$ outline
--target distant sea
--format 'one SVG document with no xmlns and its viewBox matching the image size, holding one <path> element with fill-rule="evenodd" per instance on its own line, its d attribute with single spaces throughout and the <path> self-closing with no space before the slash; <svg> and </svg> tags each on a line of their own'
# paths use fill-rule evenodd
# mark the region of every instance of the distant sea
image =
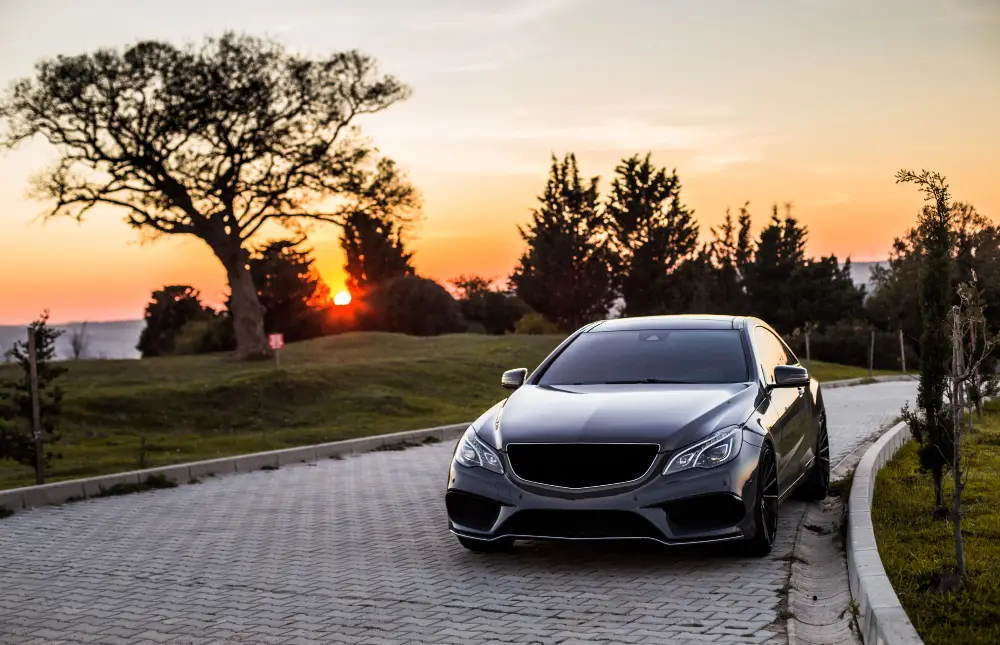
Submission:
<svg viewBox="0 0 1000 645">
<path fill-rule="evenodd" d="M 88 322 L 86 331 L 88 340 L 86 358 L 127 359 L 135 359 L 141 356 L 135 347 L 144 324 L 142 320 L 128 320 L 109 322 Z M 0 325 L 0 355 L 12 346 L 14 342 L 25 338 L 26 330 L 24 326 L 9 326 Z M 852 262 L 851 272 L 853 281 L 859 285 L 865 285 L 871 291 L 870 271 L 872 267 L 884 263 L 878 262 Z M 57 358 L 64 359 L 72 357 L 70 342 L 70 331 L 81 327 L 79 322 L 53 326 L 66 331 L 57 342 Z"/>
<path fill-rule="evenodd" d="M 97 322 L 88 322 L 86 328 L 87 344 L 85 358 L 126 359 L 137 359 L 141 355 L 135 348 L 144 325 L 143 320 L 131 320 L 129 321 Z M 0 362 L 2 362 L 2 354 L 13 346 L 16 341 L 24 340 L 27 334 L 25 326 L 8 326 L 0 325 Z M 61 329 L 66 331 L 56 342 L 56 358 L 67 359 L 72 357 L 70 338 L 71 331 L 80 328 L 81 323 L 68 323 L 60 325 L 51 325 L 57 329 Z"/>
</svg>

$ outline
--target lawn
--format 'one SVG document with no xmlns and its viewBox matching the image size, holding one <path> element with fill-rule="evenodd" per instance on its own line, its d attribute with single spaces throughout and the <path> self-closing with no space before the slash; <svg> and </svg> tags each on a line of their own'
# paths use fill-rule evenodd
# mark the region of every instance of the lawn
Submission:
<svg viewBox="0 0 1000 645">
<path fill-rule="evenodd" d="M 70 371 L 60 380 L 65 392 L 60 441 L 54 447 L 64 458 L 53 460 L 47 482 L 135 469 L 139 466 L 140 442 L 144 437 L 146 467 L 469 421 L 505 395 L 498 382 L 502 371 L 514 367 L 534 368 L 561 340 L 561 336 L 493 336 L 466 334 L 423 338 L 381 333 L 352 333 L 288 345 L 281 353 L 279 371 L 272 362 L 238 363 L 224 355 L 173 357 L 132 361 L 87 360 L 65 363 Z M 33 484 L 32 470 L 3 460 L 0 464 L 0 489 Z M 867 376 L 867 369 L 813 362 L 813 374 L 821 380 Z M 15 375 L 14 366 L 0 366 L 0 379 Z"/>
<path fill-rule="evenodd" d="M 969 474 L 963 497 L 963 527 L 968 584 L 951 595 L 928 590 L 934 573 L 954 567 L 954 547 L 951 522 L 932 519 L 933 490 L 930 477 L 918 471 L 917 445 L 910 442 L 878 476 L 873 507 L 873 521 L 880 554 L 890 579 L 909 617 L 927 645 L 994 645 L 1000 642 L 1000 505 L 997 501 L 1000 490 L 1000 406 L 993 405 L 984 423 L 968 435 L 963 458 Z M 950 501 L 952 486 L 946 486 L 946 498 Z"/>
</svg>

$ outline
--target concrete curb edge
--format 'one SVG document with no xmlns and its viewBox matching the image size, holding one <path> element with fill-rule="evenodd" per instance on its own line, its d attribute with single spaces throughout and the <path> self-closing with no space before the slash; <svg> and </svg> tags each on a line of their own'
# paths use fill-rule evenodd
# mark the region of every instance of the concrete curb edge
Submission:
<svg viewBox="0 0 1000 645">
<path fill-rule="evenodd" d="M 160 475 L 178 484 L 184 484 L 201 477 L 241 473 L 291 464 L 314 462 L 318 460 L 368 452 L 388 447 L 427 442 L 428 439 L 442 441 L 458 437 L 470 424 L 467 422 L 423 429 L 363 437 L 314 445 L 247 454 L 120 473 L 6 490 L 0 490 L 0 506 L 14 511 L 93 497 L 117 484 L 139 484 L 150 476 Z"/>
<path fill-rule="evenodd" d="M 848 529 L 847 548 L 848 570 L 851 595 L 858 603 L 859 621 L 865 643 L 872 645 L 923 645 L 923 642 L 904 611 L 886 573 L 879 555 L 874 533 L 871 512 L 877 473 L 912 437 L 907 425 L 901 421 L 883 434 L 865 453 L 856 467 L 848 501 Z"/>
</svg>

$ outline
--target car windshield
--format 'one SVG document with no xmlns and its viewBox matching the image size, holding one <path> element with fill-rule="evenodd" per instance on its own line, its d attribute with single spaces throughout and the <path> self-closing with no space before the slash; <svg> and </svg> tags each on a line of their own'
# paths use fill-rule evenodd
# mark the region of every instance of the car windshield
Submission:
<svg viewBox="0 0 1000 645">
<path fill-rule="evenodd" d="M 581 334 L 559 354 L 541 376 L 538 385 L 656 383 L 736 383 L 749 381 L 747 362 L 740 333 L 735 330 L 643 330 L 591 332 Z"/>
</svg>

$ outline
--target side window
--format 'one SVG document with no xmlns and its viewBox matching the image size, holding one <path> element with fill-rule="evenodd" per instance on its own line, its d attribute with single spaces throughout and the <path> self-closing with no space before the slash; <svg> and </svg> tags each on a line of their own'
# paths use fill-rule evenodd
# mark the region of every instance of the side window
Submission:
<svg viewBox="0 0 1000 645">
<path fill-rule="evenodd" d="M 759 327 L 754 330 L 754 340 L 760 363 L 764 371 L 765 381 L 772 382 L 775 367 L 780 364 L 784 364 L 785 360 L 784 351 L 772 333 L 763 328 Z"/>
<path fill-rule="evenodd" d="M 769 382 L 773 381 L 774 368 L 779 365 L 791 365 L 796 364 L 797 360 L 778 337 L 768 330 L 762 327 L 757 327 L 754 332 L 755 344 L 760 355 L 760 360 L 765 372 L 765 379 Z"/>
</svg>

